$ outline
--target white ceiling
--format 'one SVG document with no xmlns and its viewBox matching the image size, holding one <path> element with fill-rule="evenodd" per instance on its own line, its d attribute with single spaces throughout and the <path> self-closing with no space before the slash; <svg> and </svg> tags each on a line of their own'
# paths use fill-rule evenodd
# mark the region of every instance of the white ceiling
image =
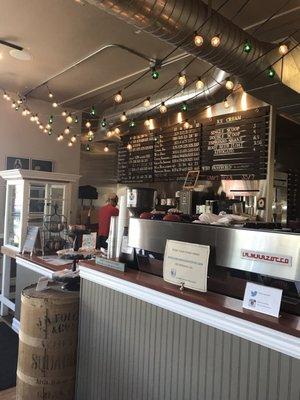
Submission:
<svg viewBox="0 0 300 400">
<path fill-rule="evenodd" d="M 33 56 L 31 61 L 19 61 L 9 56 L 8 48 L 0 45 L 1 58 L 0 63 L 0 86 L 8 90 L 24 93 L 40 84 L 67 67 L 103 46 L 110 44 L 120 44 L 142 53 L 151 58 L 162 58 L 173 48 L 148 34 L 137 33 L 135 28 L 90 5 L 81 6 L 74 0 L 1 0 L 0 27 L 0 39 L 9 41 L 24 47 Z M 100 102 L 107 98 L 111 99 L 114 92 L 125 85 L 134 78 L 125 78 L 149 67 L 149 62 L 120 48 L 109 48 L 62 75 L 49 81 L 49 86 L 59 102 L 77 98 L 64 104 L 80 109 L 91 104 Z M 286 8 L 281 11 L 282 15 L 269 22 L 257 35 L 260 39 L 268 41 L 277 41 L 299 28 L 300 12 L 299 0 L 291 0 Z M 234 22 L 244 28 L 248 27 L 249 32 L 253 31 L 252 26 L 264 20 L 283 4 L 284 0 L 263 1 L 259 0 L 250 0 L 249 4 Z M 167 80 L 185 65 L 190 58 L 186 58 L 163 69 L 159 81 L 154 81 L 149 77 L 143 79 L 126 91 L 127 100 L 146 95 Z M 245 0 L 232 0 L 222 9 L 222 13 L 230 19 L 237 10 Z M 205 62 L 197 61 L 187 70 L 188 74 L 194 77 L 201 74 L 208 66 Z M 32 92 L 31 96 L 47 100 L 47 89 L 45 86 Z M 109 99 L 99 106 L 106 108 L 113 104 Z M 224 1 L 214 0 L 211 5 L 216 8 Z M 92 93 L 82 97 L 76 97 L 88 91 Z M 300 40 L 300 31 L 295 39 Z M 182 54 L 178 50 L 175 55 Z M 100 90 L 93 91 L 96 87 Z"/>
</svg>

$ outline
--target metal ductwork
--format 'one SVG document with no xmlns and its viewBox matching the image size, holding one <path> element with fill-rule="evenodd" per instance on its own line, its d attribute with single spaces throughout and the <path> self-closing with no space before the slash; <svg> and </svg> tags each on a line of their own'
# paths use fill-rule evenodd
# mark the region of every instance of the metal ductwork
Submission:
<svg viewBox="0 0 300 400">
<path fill-rule="evenodd" d="M 299 79 L 288 79 L 284 85 L 280 78 L 280 64 L 274 66 L 278 76 L 270 81 L 265 72 L 266 68 L 278 59 L 278 52 L 272 51 L 273 45 L 257 40 L 229 20 L 213 10 L 200 0 L 87 0 L 87 2 L 164 41 L 180 48 L 193 55 L 208 62 L 231 75 L 235 75 L 246 91 L 258 98 L 279 108 L 286 107 L 288 113 L 288 107 L 298 102 L 296 97 L 299 90 Z M 291 71 L 294 75 L 299 73 L 299 65 L 290 53 L 285 59 L 285 69 Z M 197 29 L 204 38 L 204 44 L 199 48 L 195 46 L 191 38 Z M 211 38 L 216 35 L 220 35 L 221 45 L 215 49 L 210 43 Z M 248 40 L 252 43 L 253 50 L 248 54 L 243 51 L 243 43 Z M 299 110 L 292 109 L 297 114 Z M 293 64 L 289 69 L 289 63 Z"/>
</svg>

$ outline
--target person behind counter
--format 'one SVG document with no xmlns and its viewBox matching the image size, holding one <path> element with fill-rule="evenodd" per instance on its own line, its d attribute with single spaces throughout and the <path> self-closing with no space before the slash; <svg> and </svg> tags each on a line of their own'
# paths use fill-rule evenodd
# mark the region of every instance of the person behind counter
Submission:
<svg viewBox="0 0 300 400">
<path fill-rule="evenodd" d="M 116 207 L 118 203 L 118 196 L 114 193 L 109 193 L 108 197 L 106 202 L 107 204 L 99 209 L 98 220 L 99 225 L 97 243 L 97 247 L 98 249 L 102 248 L 107 249 L 107 239 L 109 234 L 111 217 L 119 215 L 119 209 Z"/>
</svg>

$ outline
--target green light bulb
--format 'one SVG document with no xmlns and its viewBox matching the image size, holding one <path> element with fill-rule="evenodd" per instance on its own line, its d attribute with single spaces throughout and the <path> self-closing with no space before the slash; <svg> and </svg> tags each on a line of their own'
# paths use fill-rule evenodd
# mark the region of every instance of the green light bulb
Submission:
<svg viewBox="0 0 300 400">
<path fill-rule="evenodd" d="M 187 103 L 185 102 L 184 101 L 181 107 L 182 112 L 183 111 L 187 111 L 188 109 Z"/>
<path fill-rule="evenodd" d="M 52 114 L 49 118 L 49 124 L 52 124 L 54 119 L 53 115 Z"/>
<path fill-rule="evenodd" d="M 252 44 L 248 41 L 247 40 L 244 44 L 243 49 L 244 52 L 249 53 L 251 52 L 252 48 Z"/>
<path fill-rule="evenodd" d="M 51 136 L 52 134 L 52 130 L 51 128 L 48 132 L 48 135 Z"/>
<path fill-rule="evenodd" d="M 158 79 L 159 75 L 159 72 L 155 69 L 153 69 L 152 72 L 152 77 L 154 80 Z"/>
<path fill-rule="evenodd" d="M 87 150 L 85 151 L 90 151 L 91 149 L 89 144 L 87 144 L 85 149 Z"/>
<path fill-rule="evenodd" d="M 107 125 L 106 119 L 104 117 L 102 121 L 101 120 L 101 125 L 102 127 L 106 127 Z"/>
<path fill-rule="evenodd" d="M 131 127 L 135 127 L 135 121 L 131 121 L 129 125 Z"/>
<path fill-rule="evenodd" d="M 93 106 L 92 105 L 90 114 L 94 116 L 96 115 L 95 107 Z"/>
<path fill-rule="evenodd" d="M 77 123 L 79 122 L 78 116 L 76 116 L 74 122 Z"/>
<path fill-rule="evenodd" d="M 267 73 L 268 77 L 273 78 L 275 75 L 275 71 L 272 67 L 271 65 L 267 70 Z"/>
</svg>

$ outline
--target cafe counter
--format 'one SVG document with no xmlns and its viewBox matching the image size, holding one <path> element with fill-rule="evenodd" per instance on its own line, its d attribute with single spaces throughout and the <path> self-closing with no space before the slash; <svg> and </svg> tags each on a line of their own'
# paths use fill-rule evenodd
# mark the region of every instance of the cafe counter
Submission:
<svg viewBox="0 0 300 400">
<path fill-rule="evenodd" d="M 128 399 L 202 399 L 299 400 L 300 390 L 300 317 L 285 313 L 276 318 L 243 309 L 241 300 L 211 292 L 201 293 L 186 289 L 181 292 L 178 287 L 165 282 L 162 278 L 135 270 L 128 270 L 124 273 L 101 266 L 92 261 L 80 262 L 81 292 L 79 343 L 78 355 L 77 400 L 106 398 L 111 400 Z"/>
</svg>

